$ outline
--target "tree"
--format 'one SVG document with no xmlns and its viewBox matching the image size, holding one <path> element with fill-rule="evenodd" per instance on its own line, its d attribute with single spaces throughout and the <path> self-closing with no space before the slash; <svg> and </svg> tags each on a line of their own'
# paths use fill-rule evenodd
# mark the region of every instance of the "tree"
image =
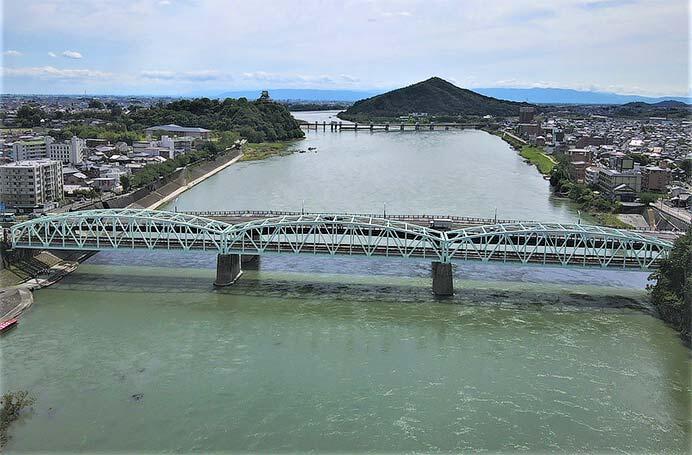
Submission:
<svg viewBox="0 0 692 455">
<path fill-rule="evenodd" d="M 677 239 L 668 257 L 660 262 L 659 269 L 650 275 L 649 279 L 656 281 L 655 285 L 649 286 L 652 302 L 663 319 L 671 324 L 680 331 L 686 342 L 690 343 L 691 322 L 692 290 L 692 227 L 685 234 Z"/>
<path fill-rule="evenodd" d="M 30 127 L 39 126 L 42 120 L 48 117 L 46 113 L 41 109 L 37 107 L 34 107 L 28 104 L 24 104 L 17 110 L 16 121 L 19 127 Z"/>
<path fill-rule="evenodd" d="M 680 165 L 680 169 L 682 169 L 685 173 L 687 177 L 692 177 L 692 160 L 688 159 L 685 159 Z"/>
<path fill-rule="evenodd" d="M 120 183 L 123 188 L 124 191 L 126 192 L 130 190 L 131 184 L 130 177 L 127 175 L 121 175 L 120 178 Z"/>
<path fill-rule="evenodd" d="M 105 108 L 104 104 L 100 101 L 95 99 L 91 99 L 88 104 L 88 108 L 95 109 L 103 109 Z"/>
<path fill-rule="evenodd" d="M 13 392 L 5 393 L 0 400 L 0 448 L 4 447 L 9 440 L 8 429 L 10 424 L 19 418 L 20 414 L 24 408 L 30 407 L 34 404 L 35 400 L 27 391 L 19 391 Z"/>
</svg>

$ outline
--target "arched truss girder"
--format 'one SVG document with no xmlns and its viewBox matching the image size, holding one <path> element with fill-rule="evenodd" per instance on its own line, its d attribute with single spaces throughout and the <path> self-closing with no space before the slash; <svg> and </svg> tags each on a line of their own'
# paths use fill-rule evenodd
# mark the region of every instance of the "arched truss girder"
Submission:
<svg viewBox="0 0 692 455">
<path fill-rule="evenodd" d="M 229 251 L 252 254 L 254 252 L 285 252 L 290 253 L 335 254 L 377 256 L 417 257 L 443 260 L 444 244 L 444 237 L 441 232 L 413 224 L 380 218 L 349 215 L 310 214 L 306 215 L 285 216 L 254 221 L 233 225 L 227 231 L 227 247 Z"/>
<path fill-rule="evenodd" d="M 444 262 L 455 260 L 471 260 L 550 264 L 568 266 L 622 267 L 647 269 L 666 256 L 672 246 L 669 242 L 630 231 L 588 225 L 549 223 L 514 223 L 479 226 L 444 232 L 409 223 L 367 216 L 318 214 L 294 215 L 251 221 L 234 225 L 197 216 L 173 212 L 135 209 L 101 209 L 46 216 L 12 226 L 12 243 L 17 247 L 96 250 L 136 248 L 198 250 L 211 250 L 223 253 L 255 254 L 278 253 L 382 256 L 413 258 L 428 258 Z"/>
<path fill-rule="evenodd" d="M 474 227 L 446 232 L 449 259 L 553 264 L 562 265 L 636 268 L 647 269 L 651 267 L 659 260 L 666 257 L 672 245 L 668 242 L 649 236 L 630 231 L 590 225 L 550 223 L 511 223 Z"/>
<path fill-rule="evenodd" d="M 44 216 L 12 226 L 12 241 L 15 246 L 90 250 L 139 248 L 158 249 L 184 249 L 221 250 L 223 246 L 224 232 L 229 224 L 201 217 L 170 212 L 141 209 L 99 209 Z"/>
</svg>

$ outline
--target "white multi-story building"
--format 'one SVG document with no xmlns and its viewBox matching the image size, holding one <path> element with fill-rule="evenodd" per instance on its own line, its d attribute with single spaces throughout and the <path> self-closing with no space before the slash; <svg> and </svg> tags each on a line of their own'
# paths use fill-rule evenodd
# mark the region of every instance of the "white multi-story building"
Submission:
<svg viewBox="0 0 692 455">
<path fill-rule="evenodd" d="M 7 207 L 27 211 L 38 209 L 50 208 L 56 205 L 63 197 L 63 181 L 62 166 L 59 161 L 45 159 L 17 161 L 0 166 L 0 199 Z"/>
<path fill-rule="evenodd" d="M 13 158 L 17 161 L 42 159 L 47 157 L 47 149 L 48 145 L 53 143 L 54 139 L 49 136 L 44 137 L 38 137 L 33 139 L 18 141 L 13 144 Z"/>
<path fill-rule="evenodd" d="M 78 164 L 84 161 L 84 150 L 86 146 L 86 141 L 75 136 L 73 136 L 69 142 L 59 142 L 61 143 L 54 142 L 47 145 L 47 158 L 54 160 L 60 161 L 65 164 Z"/>
<path fill-rule="evenodd" d="M 161 139 L 158 143 L 159 147 L 168 149 L 169 151 L 167 158 L 174 158 L 177 156 L 191 151 L 193 146 L 194 138 L 190 137 L 170 137 L 166 135 L 162 135 Z"/>
</svg>

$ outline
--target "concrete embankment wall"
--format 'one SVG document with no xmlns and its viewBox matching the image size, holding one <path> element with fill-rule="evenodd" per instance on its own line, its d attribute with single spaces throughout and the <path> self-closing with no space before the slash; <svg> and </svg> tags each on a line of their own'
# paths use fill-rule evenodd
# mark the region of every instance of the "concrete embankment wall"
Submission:
<svg viewBox="0 0 692 455">
<path fill-rule="evenodd" d="M 143 208 L 148 207 L 191 182 L 236 158 L 240 155 L 241 150 L 231 150 L 216 159 L 199 163 L 176 171 L 172 174 L 158 181 L 144 187 L 123 195 L 103 201 L 99 201 L 81 208 L 83 210 L 103 208 L 124 208 L 130 206 L 136 208 Z"/>
<path fill-rule="evenodd" d="M 212 161 L 208 161 L 195 166 L 186 168 L 177 178 L 171 180 L 166 184 L 162 186 L 155 191 L 133 203 L 132 207 L 141 207 L 145 208 L 153 206 L 168 197 L 181 190 L 193 183 L 201 181 L 208 175 L 217 171 L 226 166 L 241 155 L 242 150 L 232 150 Z"/>
<path fill-rule="evenodd" d="M 656 226 L 656 230 L 675 230 L 686 231 L 689 226 L 683 221 L 671 215 L 664 213 L 654 206 L 647 208 L 644 215 L 650 226 Z"/>
<path fill-rule="evenodd" d="M 28 289 L 14 289 L 0 290 L 0 322 L 19 316 L 19 315 L 33 304 L 33 295 Z"/>
</svg>

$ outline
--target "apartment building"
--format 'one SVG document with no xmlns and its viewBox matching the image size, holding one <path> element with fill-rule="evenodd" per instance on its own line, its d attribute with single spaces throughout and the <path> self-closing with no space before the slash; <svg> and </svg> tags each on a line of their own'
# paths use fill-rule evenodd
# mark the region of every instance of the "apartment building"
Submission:
<svg viewBox="0 0 692 455">
<path fill-rule="evenodd" d="M 63 181 L 62 166 L 59 161 L 45 159 L 17 161 L 0 166 L 0 200 L 9 208 L 25 211 L 29 211 L 54 207 L 63 198 Z"/>
<path fill-rule="evenodd" d="M 46 150 L 46 155 L 48 159 L 59 161 L 65 164 L 78 164 L 84 162 L 84 151 L 86 147 L 86 141 L 75 136 L 73 136 L 69 142 L 54 142 L 47 145 Z"/>
<path fill-rule="evenodd" d="M 619 199 L 618 193 L 621 193 L 627 189 L 635 195 L 640 193 L 642 188 L 642 174 L 635 170 L 623 171 L 619 171 L 611 169 L 600 168 L 598 178 L 598 187 L 604 194 L 612 200 Z"/>
<path fill-rule="evenodd" d="M 656 166 L 648 166 L 641 168 L 642 176 L 642 187 L 644 191 L 662 192 L 666 190 L 666 186 L 670 184 L 672 180 L 672 172 L 670 169 L 666 169 Z"/>
<path fill-rule="evenodd" d="M 47 157 L 47 149 L 48 145 L 53 143 L 54 139 L 49 136 L 44 137 L 38 137 L 31 139 L 18 141 L 13 144 L 13 159 L 17 161 L 42 159 Z"/>
</svg>

